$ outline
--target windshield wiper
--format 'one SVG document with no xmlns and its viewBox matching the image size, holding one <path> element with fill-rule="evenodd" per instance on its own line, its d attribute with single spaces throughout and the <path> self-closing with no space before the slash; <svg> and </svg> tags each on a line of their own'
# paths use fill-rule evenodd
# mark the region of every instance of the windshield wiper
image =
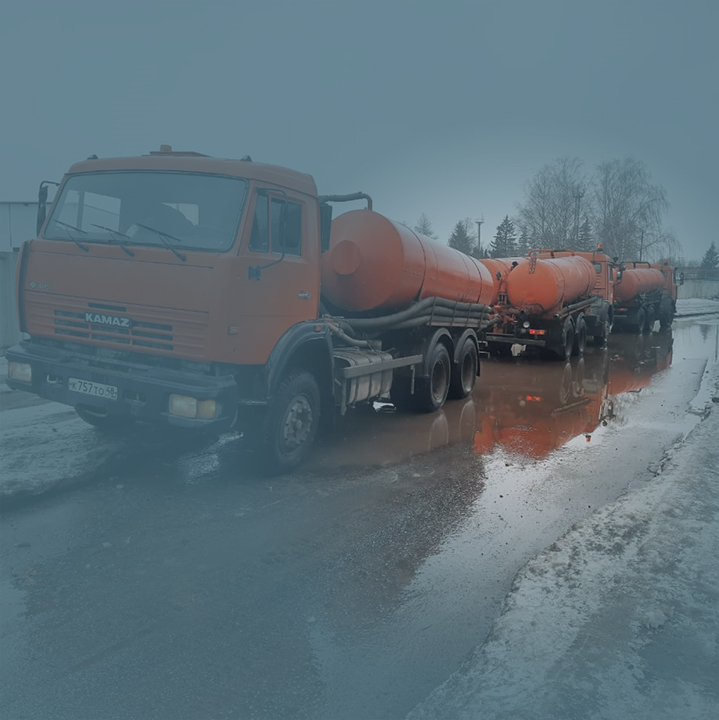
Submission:
<svg viewBox="0 0 719 720">
<path fill-rule="evenodd" d="M 108 227 L 93 223 L 92 226 L 107 231 L 110 235 L 110 241 L 120 246 L 123 251 L 134 258 L 135 253 L 127 247 L 127 241 L 116 239 L 115 234 L 131 240 L 130 236 L 120 231 L 114 230 Z"/>
<path fill-rule="evenodd" d="M 169 241 L 168 238 L 172 239 L 179 243 L 183 243 L 180 239 L 170 234 L 152 227 L 139 223 L 135 223 L 137 226 L 157 234 L 160 239 L 166 247 L 172 251 L 181 261 L 186 261 L 186 256 L 178 251 L 176 249 Z"/>
<path fill-rule="evenodd" d="M 70 233 L 70 229 L 75 230 L 85 235 L 89 234 L 80 228 L 63 222 L 58 220 L 54 220 L 55 224 L 64 227 L 67 234 L 70 239 L 79 247 L 84 251 L 87 252 L 89 251 L 89 247 L 83 244 L 74 236 Z"/>
</svg>

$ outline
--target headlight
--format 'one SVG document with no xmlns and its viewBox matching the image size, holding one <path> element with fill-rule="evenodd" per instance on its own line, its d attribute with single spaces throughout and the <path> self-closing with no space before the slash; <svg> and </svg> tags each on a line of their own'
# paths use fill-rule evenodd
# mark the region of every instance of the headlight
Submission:
<svg viewBox="0 0 719 720">
<path fill-rule="evenodd" d="M 195 398 L 175 394 L 171 394 L 169 400 L 169 413 L 175 415 L 187 418 L 192 418 L 211 419 L 217 416 L 217 405 L 215 400 L 198 400 Z"/>
<path fill-rule="evenodd" d="M 525 320 L 523 323 L 523 328 L 528 329 L 530 326 L 530 322 Z"/>
<path fill-rule="evenodd" d="M 21 382 L 30 383 L 32 382 L 32 369 L 30 364 L 10 361 L 8 363 L 8 376 L 13 379 Z"/>
</svg>

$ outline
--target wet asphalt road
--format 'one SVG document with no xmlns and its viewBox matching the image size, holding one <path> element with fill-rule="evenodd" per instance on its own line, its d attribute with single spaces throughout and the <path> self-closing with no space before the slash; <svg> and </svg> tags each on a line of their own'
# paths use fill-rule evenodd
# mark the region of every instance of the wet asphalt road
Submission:
<svg viewBox="0 0 719 720">
<path fill-rule="evenodd" d="M 662 455 L 693 423 L 685 408 L 697 390 L 707 358 L 716 357 L 717 320 L 675 323 L 673 337 L 613 338 L 609 350 L 593 350 L 568 366 L 530 361 L 487 362 L 473 399 L 450 404 L 436 416 L 401 416 L 383 409 L 353 413 L 317 450 L 300 473 L 267 480 L 251 470 L 240 438 L 196 439 L 142 430 L 119 442 L 110 462 L 94 459 L 95 471 L 83 469 L 83 481 L 41 496 L 4 503 L 1 528 L 0 621 L 3 718 L 65 720 L 223 718 L 401 718 L 462 664 L 485 638 L 519 567 L 578 521 L 634 484 L 648 481 Z M 82 426 L 63 453 L 91 454 L 97 432 Z M 33 450 L 38 455 L 59 450 L 48 443 Z"/>
</svg>

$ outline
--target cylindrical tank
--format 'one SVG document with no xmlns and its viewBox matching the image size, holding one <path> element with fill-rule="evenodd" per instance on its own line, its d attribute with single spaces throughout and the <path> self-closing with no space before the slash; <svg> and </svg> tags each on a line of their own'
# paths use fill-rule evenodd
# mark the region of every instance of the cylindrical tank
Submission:
<svg viewBox="0 0 719 720">
<path fill-rule="evenodd" d="M 511 257 L 509 258 L 484 258 L 478 261 L 485 266 L 490 272 L 493 284 L 493 293 L 491 302 L 488 304 L 493 305 L 497 302 L 500 292 L 506 292 L 506 283 L 509 273 L 518 265 L 529 262 L 528 258 L 524 257 Z"/>
<path fill-rule="evenodd" d="M 636 268 L 634 269 L 628 269 L 623 271 L 621 281 L 615 286 L 614 295 L 615 301 L 622 302 L 628 302 L 637 295 L 664 287 L 664 276 L 660 270 L 652 268 Z"/>
<path fill-rule="evenodd" d="M 548 259 L 531 258 L 529 262 L 520 265 L 513 269 L 507 280 L 508 300 L 513 307 L 526 309 L 530 312 L 548 313 L 557 310 L 563 303 L 572 303 L 589 294 L 595 283 L 595 273 L 592 263 L 578 255 L 560 258 Z"/>
<path fill-rule="evenodd" d="M 339 215 L 332 223 L 330 247 L 321 257 L 322 293 L 333 305 L 348 311 L 361 312 L 379 309 L 396 310 L 409 306 L 412 302 L 429 297 L 438 297 L 461 302 L 489 304 L 494 289 L 488 269 L 465 254 L 443 245 L 369 210 L 356 210 Z"/>
</svg>

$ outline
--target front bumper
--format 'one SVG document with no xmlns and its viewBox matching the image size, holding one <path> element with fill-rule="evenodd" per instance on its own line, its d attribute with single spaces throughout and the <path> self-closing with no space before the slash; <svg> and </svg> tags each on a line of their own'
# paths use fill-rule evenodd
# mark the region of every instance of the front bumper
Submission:
<svg viewBox="0 0 719 720">
<path fill-rule="evenodd" d="M 233 376 L 212 376 L 193 372 L 173 370 L 137 363 L 103 359 L 62 348 L 39 345 L 26 340 L 6 351 L 7 362 L 28 363 L 32 369 L 32 382 L 26 383 L 7 377 L 7 383 L 10 388 L 30 392 L 46 399 L 73 406 L 82 406 L 111 415 L 179 427 L 223 431 L 232 426 L 236 416 L 239 389 Z M 170 394 L 184 395 L 201 400 L 215 400 L 218 407 L 217 417 L 210 419 L 182 417 L 168 413 Z M 69 377 L 117 387 L 117 400 L 103 398 L 69 390 Z"/>
</svg>

